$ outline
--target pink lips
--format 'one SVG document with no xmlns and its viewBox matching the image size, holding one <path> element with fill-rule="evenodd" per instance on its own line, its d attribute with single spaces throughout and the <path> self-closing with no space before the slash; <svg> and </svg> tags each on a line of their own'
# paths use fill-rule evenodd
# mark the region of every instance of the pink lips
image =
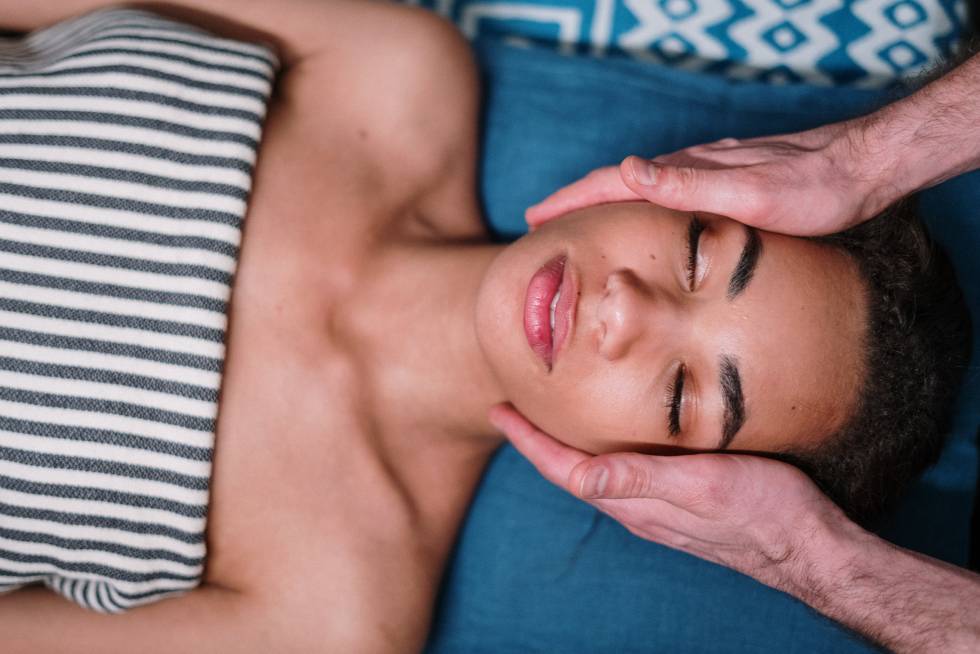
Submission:
<svg viewBox="0 0 980 654">
<path fill-rule="evenodd" d="M 556 357 L 571 327 L 576 294 L 573 280 L 566 266 L 566 255 L 561 255 L 549 261 L 537 271 L 531 279 L 526 292 L 524 308 L 524 327 L 527 340 L 531 348 L 542 360 L 550 371 Z M 558 290 L 562 288 L 562 294 L 556 307 L 554 335 L 550 323 L 550 305 Z"/>
</svg>

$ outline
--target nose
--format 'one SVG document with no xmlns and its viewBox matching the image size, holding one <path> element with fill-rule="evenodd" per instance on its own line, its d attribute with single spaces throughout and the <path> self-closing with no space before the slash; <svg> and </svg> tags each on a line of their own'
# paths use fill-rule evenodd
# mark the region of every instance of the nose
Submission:
<svg viewBox="0 0 980 654">
<path fill-rule="evenodd" d="M 665 335 L 671 332 L 669 324 L 673 312 L 673 301 L 664 294 L 659 294 L 629 270 L 616 270 L 608 276 L 603 293 L 597 306 L 597 315 L 599 335 L 599 354 L 610 361 L 625 356 L 636 343 L 652 328 Z"/>
</svg>

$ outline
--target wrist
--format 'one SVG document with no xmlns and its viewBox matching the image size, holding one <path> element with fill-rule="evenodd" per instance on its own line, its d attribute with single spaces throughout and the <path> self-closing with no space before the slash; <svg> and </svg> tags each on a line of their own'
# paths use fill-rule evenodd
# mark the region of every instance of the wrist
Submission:
<svg viewBox="0 0 980 654">
<path fill-rule="evenodd" d="M 850 587 L 854 579 L 861 575 L 860 565 L 875 546 L 881 544 L 880 540 L 851 521 L 834 505 L 802 519 L 798 530 L 794 554 L 782 576 L 781 589 L 820 611 L 832 617 L 839 595 Z"/>
<path fill-rule="evenodd" d="M 912 94 L 869 115 L 852 121 L 851 140 L 856 143 L 861 156 L 866 158 L 873 185 L 872 193 L 889 198 L 884 207 L 900 198 L 980 167 L 980 132 L 976 129 L 980 116 L 980 106 L 975 103 L 975 95 L 980 89 L 980 55 Z"/>
<path fill-rule="evenodd" d="M 944 166 L 949 162 L 944 162 L 940 152 L 943 148 L 940 142 L 919 138 L 926 117 L 922 115 L 917 105 L 908 98 L 857 120 L 858 137 L 862 143 L 875 171 L 873 183 L 878 194 L 888 198 L 884 206 L 930 185 L 932 181 L 942 176 Z"/>
<path fill-rule="evenodd" d="M 923 186 L 913 173 L 921 168 L 909 151 L 908 139 L 909 129 L 913 129 L 909 118 L 898 116 L 901 108 L 891 105 L 869 115 L 846 121 L 839 137 L 839 148 L 846 151 L 847 170 L 855 188 L 860 195 L 860 219 L 864 220 L 872 218 L 900 199 L 916 191 Z"/>
</svg>

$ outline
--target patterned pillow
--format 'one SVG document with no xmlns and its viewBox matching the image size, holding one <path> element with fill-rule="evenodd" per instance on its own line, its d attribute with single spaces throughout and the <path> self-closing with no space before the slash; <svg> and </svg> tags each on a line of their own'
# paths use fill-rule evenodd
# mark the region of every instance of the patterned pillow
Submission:
<svg viewBox="0 0 980 654">
<path fill-rule="evenodd" d="M 632 57 L 735 78 L 780 83 L 804 81 L 821 85 L 852 85 L 865 88 L 879 88 L 917 74 L 953 52 L 966 28 L 966 0 L 407 0 L 429 8 L 455 21 L 470 38 L 486 35 L 503 36 L 522 44 L 542 44 L 569 52 Z"/>
</svg>

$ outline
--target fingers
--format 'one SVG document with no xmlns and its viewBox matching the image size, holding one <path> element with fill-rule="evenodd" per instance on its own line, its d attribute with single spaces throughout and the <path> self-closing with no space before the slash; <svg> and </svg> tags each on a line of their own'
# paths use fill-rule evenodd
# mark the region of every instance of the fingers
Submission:
<svg viewBox="0 0 980 654">
<path fill-rule="evenodd" d="M 642 515 L 639 506 L 653 507 L 649 500 L 705 518 L 716 516 L 744 493 L 734 492 L 740 481 L 758 481 L 759 475 L 751 473 L 760 465 L 787 465 L 744 455 L 702 454 L 657 456 L 634 453 L 617 453 L 594 456 L 563 444 L 534 426 L 509 404 L 500 404 L 490 410 L 490 420 L 537 469 L 549 481 L 612 515 L 631 509 Z M 637 500 L 647 503 L 635 505 L 626 500 Z"/>
<path fill-rule="evenodd" d="M 594 500 L 590 503 L 607 515 L 627 528 L 631 533 L 647 540 L 651 540 L 674 548 L 694 553 L 690 548 L 694 540 L 690 535 L 698 532 L 697 523 L 700 519 L 684 509 L 662 501 L 645 499 L 628 499 Z"/>
<path fill-rule="evenodd" d="M 599 204 L 624 201 L 634 201 L 642 198 L 625 185 L 617 167 L 610 166 L 595 170 L 579 180 L 560 189 L 546 198 L 541 202 L 528 208 L 525 214 L 526 221 L 530 226 L 535 227 L 572 211 Z"/>
<path fill-rule="evenodd" d="M 713 168 L 698 166 L 681 166 L 629 156 L 620 164 L 620 173 L 624 184 L 638 195 L 649 201 L 672 209 L 684 211 L 699 211 L 729 216 L 751 225 L 757 225 L 763 220 L 766 209 L 762 204 L 761 199 L 745 169 Z"/>
<path fill-rule="evenodd" d="M 571 492 L 599 506 L 605 500 L 638 499 L 656 499 L 698 514 L 709 512 L 728 499 L 734 478 L 740 471 L 737 459 L 718 455 L 704 454 L 656 456 L 633 453 L 615 453 L 595 457 L 579 462 L 570 473 L 567 484 Z"/>
<path fill-rule="evenodd" d="M 538 470 L 544 477 L 556 485 L 574 493 L 573 489 L 568 486 L 569 475 L 576 466 L 592 457 L 588 454 L 564 445 L 535 427 L 508 403 L 494 406 L 490 411 L 490 422 L 503 432 L 511 442 Z"/>
<path fill-rule="evenodd" d="M 585 499 L 610 499 L 639 498 L 662 499 L 670 501 L 671 489 L 683 482 L 671 462 L 671 458 L 629 453 L 621 453 L 609 455 L 602 455 L 580 463 L 570 472 L 569 485 L 575 494 Z"/>
<path fill-rule="evenodd" d="M 639 536 L 638 530 L 645 532 L 642 537 L 660 542 L 671 540 L 670 534 L 680 535 L 677 531 L 687 527 L 692 517 L 688 512 L 671 504 L 658 500 L 629 498 L 621 499 L 591 500 L 591 504 L 610 517 L 619 522 Z"/>
</svg>

